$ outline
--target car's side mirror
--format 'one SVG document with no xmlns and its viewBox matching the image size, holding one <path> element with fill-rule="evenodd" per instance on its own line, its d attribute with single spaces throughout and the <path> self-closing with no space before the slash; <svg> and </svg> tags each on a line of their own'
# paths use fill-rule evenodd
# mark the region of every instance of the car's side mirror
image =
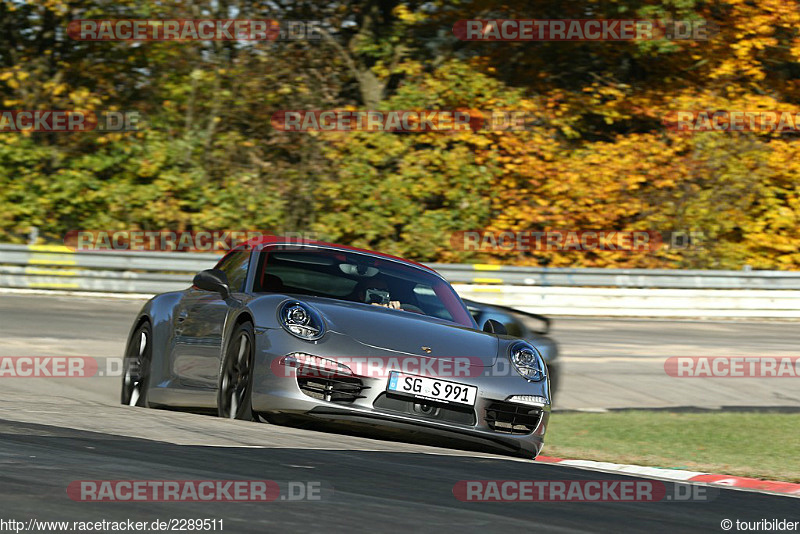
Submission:
<svg viewBox="0 0 800 534">
<path fill-rule="evenodd" d="M 504 325 L 500 322 L 496 320 L 492 319 L 488 319 L 483 326 L 483 331 L 499 335 L 504 335 L 508 333 Z"/>
<path fill-rule="evenodd" d="M 222 271 L 218 269 L 208 269 L 200 272 L 193 278 L 193 285 L 204 290 L 218 292 L 225 300 L 230 294 L 230 289 L 226 274 Z"/>
</svg>

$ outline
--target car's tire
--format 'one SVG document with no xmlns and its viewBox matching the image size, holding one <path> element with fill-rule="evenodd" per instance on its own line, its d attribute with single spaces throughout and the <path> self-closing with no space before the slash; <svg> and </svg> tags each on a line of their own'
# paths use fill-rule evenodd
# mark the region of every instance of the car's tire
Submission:
<svg viewBox="0 0 800 534">
<path fill-rule="evenodd" d="M 128 344 L 123 361 L 123 375 L 121 393 L 121 404 L 132 406 L 148 407 L 147 399 L 149 386 L 152 357 L 152 331 L 149 321 L 145 320 L 135 331 Z"/>
<path fill-rule="evenodd" d="M 255 421 L 251 402 L 253 382 L 254 351 L 254 332 L 253 325 L 248 321 L 237 326 L 234 330 L 224 356 L 219 379 L 217 404 L 219 416 L 232 419 Z"/>
</svg>

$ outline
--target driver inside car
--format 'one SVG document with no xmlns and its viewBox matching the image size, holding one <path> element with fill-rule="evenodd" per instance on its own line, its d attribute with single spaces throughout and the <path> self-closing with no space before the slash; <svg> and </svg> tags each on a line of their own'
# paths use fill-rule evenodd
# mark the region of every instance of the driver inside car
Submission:
<svg viewBox="0 0 800 534">
<path fill-rule="evenodd" d="M 373 305 L 381 306 L 393 309 L 401 309 L 400 301 L 391 299 L 389 287 L 385 280 L 377 278 L 361 282 L 358 294 L 358 301 Z"/>
</svg>

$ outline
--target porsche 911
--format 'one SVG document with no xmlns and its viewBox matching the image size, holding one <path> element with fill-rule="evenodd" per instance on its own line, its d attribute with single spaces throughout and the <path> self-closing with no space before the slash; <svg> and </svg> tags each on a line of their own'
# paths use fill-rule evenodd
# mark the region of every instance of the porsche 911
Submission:
<svg viewBox="0 0 800 534">
<path fill-rule="evenodd" d="M 346 427 L 390 429 L 395 433 L 443 439 L 531 458 L 540 453 L 550 412 L 550 392 L 546 364 L 539 350 L 531 342 L 507 335 L 501 322 L 490 320 L 480 327 L 449 283 L 435 271 L 423 265 L 381 253 L 321 242 L 289 240 L 272 236 L 255 239 L 227 253 L 214 268 L 199 272 L 188 289 L 156 295 L 144 305 L 133 323 L 124 358 L 121 400 L 124 405 L 216 411 L 220 417 L 280 423 L 298 421 Z"/>
</svg>

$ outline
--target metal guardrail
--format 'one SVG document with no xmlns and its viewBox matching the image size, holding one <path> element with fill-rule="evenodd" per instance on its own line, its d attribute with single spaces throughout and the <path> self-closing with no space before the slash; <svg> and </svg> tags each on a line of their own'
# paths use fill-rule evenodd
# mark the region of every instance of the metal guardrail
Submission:
<svg viewBox="0 0 800 534">
<path fill-rule="evenodd" d="M 23 265 L 65 266 L 112 271 L 183 272 L 197 272 L 215 264 L 220 258 L 222 254 L 124 251 L 75 251 L 65 246 L 49 245 L 22 245 L 0 244 L 0 264 Z"/>
<path fill-rule="evenodd" d="M 665 317 L 754 318 L 795 319 L 800 318 L 800 291 L 788 290 L 665 289 L 512 286 L 453 284 L 460 297 L 511 307 L 523 311 L 548 315 L 639 317 Z"/>
<path fill-rule="evenodd" d="M 551 287 L 598 287 L 688 289 L 748 289 L 791 290 L 800 289 L 800 271 L 740 271 L 704 270 L 636 269 L 576 268 L 554 268 L 461 264 L 428 264 L 453 283 L 501 284 L 507 285 Z"/>
<path fill-rule="evenodd" d="M 732 271 L 514 267 L 497 265 L 429 264 L 453 284 L 462 295 L 478 300 L 508 305 L 544 314 L 742 317 L 800 317 L 800 272 L 784 271 Z M 187 288 L 195 272 L 212 267 L 220 259 L 221 254 L 115 251 L 74 251 L 63 246 L 37 246 L 0 244 L 0 287 L 150 294 Z"/>
<path fill-rule="evenodd" d="M 629 269 L 524 267 L 478 264 L 442 264 L 432 263 L 428 265 L 436 270 L 452 283 L 512 285 L 516 286 L 567 287 L 657 288 L 670 289 L 743 289 L 800 290 L 800 271 L 732 271 L 710 270 Z M 0 287 L 5 286 L 9 276 L 76 278 L 113 281 L 159 281 L 172 283 L 192 280 L 190 276 L 170 276 L 150 273 L 194 273 L 212 266 L 219 260 L 221 254 L 124 251 L 74 251 L 64 246 L 0 244 Z M 65 272 L 43 268 L 68 268 Z M 7 266 L 23 266 L 23 270 L 11 268 Z"/>
</svg>

